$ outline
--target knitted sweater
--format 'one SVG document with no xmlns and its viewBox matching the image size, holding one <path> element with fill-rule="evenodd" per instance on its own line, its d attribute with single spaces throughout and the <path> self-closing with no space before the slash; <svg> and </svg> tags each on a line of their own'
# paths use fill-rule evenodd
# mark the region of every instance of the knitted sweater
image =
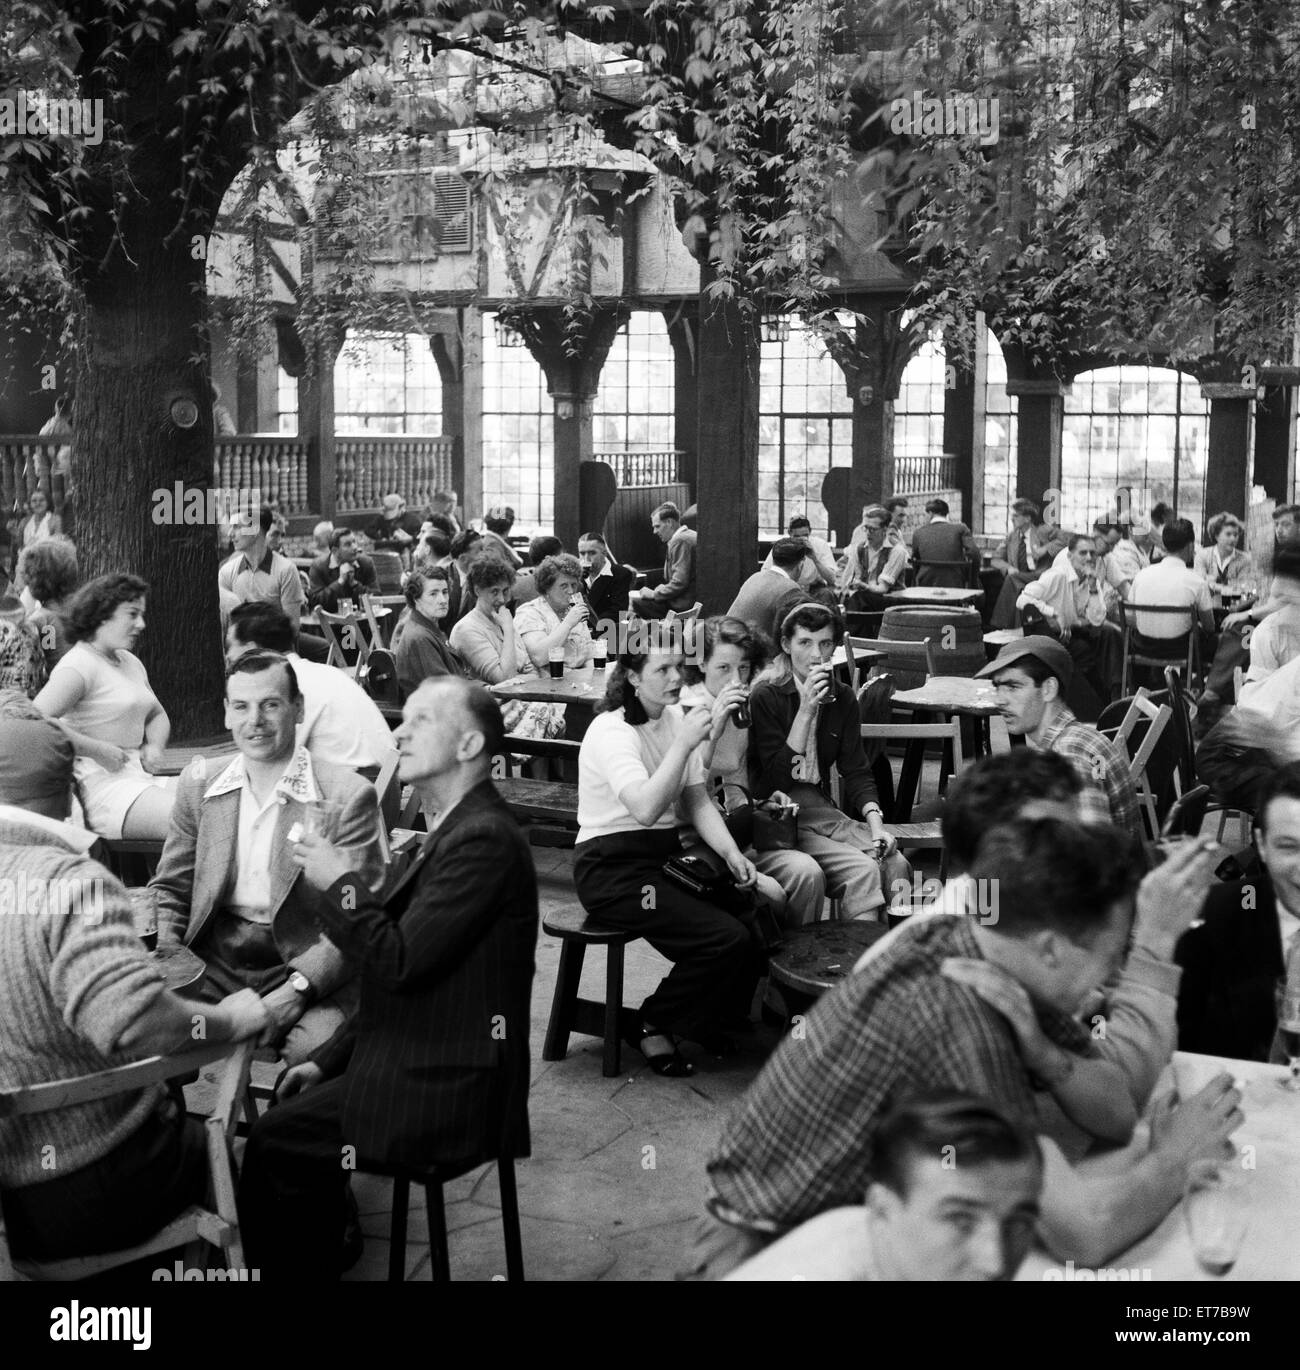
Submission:
<svg viewBox="0 0 1300 1370">
<path fill-rule="evenodd" d="M 163 978 L 135 934 L 130 906 L 120 883 L 97 863 L 66 848 L 52 835 L 0 818 L 0 1089 L 92 1074 L 127 1062 L 117 1043 L 164 989 Z M 0 1186 L 30 1186 L 74 1172 L 104 1157 L 137 1131 L 157 1105 L 161 1090 L 157 1087 L 33 1116 L 0 1120 Z"/>
</svg>

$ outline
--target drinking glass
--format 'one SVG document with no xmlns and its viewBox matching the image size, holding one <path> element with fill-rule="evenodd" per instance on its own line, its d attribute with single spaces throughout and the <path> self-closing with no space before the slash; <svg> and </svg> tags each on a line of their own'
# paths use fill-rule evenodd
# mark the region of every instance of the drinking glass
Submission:
<svg viewBox="0 0 1300 1370">
<path fill-rule="evenodd" d="M 135 931 L 142 941 L 148 951 L 153 952 L 157 946 L 158 925 L 157 904 L 157 892 L 151 887 L 127 889 L 132 911 Z"/>
<path fill-rule="evenodd" d="M 341 813 L 341 805 L 334 801 L 318 800 L 305 805 L 303 835 L 315 835 L 331 841 L 337 829 L 339 817 Z"/>
<path fill-rule="evenodd" d="M 566 647 L 562 645 L 555 648 L 551 648 L 548 653 L 548 665 L 550 678 L 557 680 L 563 678 L 565 669 Z"/>
<path fill-rule="evenodd" d="M 1300 1093 L 1300 985 L 1290 985 L 1284 978 L 1277 982 L 1275 997 L 1279 1030 L 1283 1047 L 1289 1059 L 1290 1074 L 1287 1078 L 1279 1082 L 1282 1088 L 1294 1093 Z"/>
<path fill-rule="evenodd" d="M 1208 1160 L 1196 1161 L 1189 1167 L 1184 1192 L 1184 1213 L 1196 1260 L 1206 1272 L 1216 1277 L 1222 1277 L 1230 1271 L 1238 1258 L 1249 1223 L 1249 1198 L 1248 1175 L 1236 1162 L 1223 1164 Z"/>
</svg>

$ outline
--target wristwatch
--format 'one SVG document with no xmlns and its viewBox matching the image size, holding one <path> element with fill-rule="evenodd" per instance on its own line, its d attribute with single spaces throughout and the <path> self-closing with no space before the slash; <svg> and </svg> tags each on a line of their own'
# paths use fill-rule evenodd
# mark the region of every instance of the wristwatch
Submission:
<svg viewBox="0 0 1300 1370">
<path fill-rule="evenodd" d="M 301 971 L 291 968 L 287 982 L 291 988 L 305 999 L 309 1006 L 316 997 L 313 987 L 307 977 Z"/>
</svg>

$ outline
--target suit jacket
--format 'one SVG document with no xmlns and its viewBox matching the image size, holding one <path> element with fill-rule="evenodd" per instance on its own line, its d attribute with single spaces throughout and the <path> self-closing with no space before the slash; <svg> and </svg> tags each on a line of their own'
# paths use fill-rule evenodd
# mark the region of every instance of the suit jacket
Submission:
<svg viewBox="0 0 1300 1370">
<path fill-rule="evenodd" d="M 589 581 L 583 580 L 583 590 L 596 620 L 608 619 L 617 620 L 618 613 L 628 611 L 631 591 L 636 576 L 632 569 L 610 559 L 607 564 L 610 575 L 601 575 Z"/>
<path fill-rule="evenodd" d="M 1174 958 L 1183 968 L 1177 1011 L 1179 1046 L 1181 1050 L 1267 1062 L 1276 1029 L 1275 984 L 1284 972 L 1281 938 L 1274 894 L 1267 874 L 1235 882 L 1215 885 L 1207 899 L 1202 926 L 1188 930 L 1179 940 Z"/>
<path fill-rule="evenodd" d="M 727 612 L 728 616 L 739 619 L 764 632 L 774 644 L 780 641 L 780 627 L 789 611 L 810 598 L 808 591 L 792 580 L 782 571 L 759 570 L 747 578 Z"/>
<path fill-rule="evenodd" d="M 1031 574 L 1049 568 L 1056 556 L 1068 546 L 1068 537 L 1062 530 L 1054 525 L 1044 525 L 1035 529 L 1036 540 L 1040 543 L 1045 535 L 1047 540 L 1044 550 L 1037 558 L 1027 556 L 1028 565 L 1027 573 Z M 992 559 L 992 564 L 996 567 L 1005 562 L 1005 568 L 1014 571 L 1019 569 L 1020 548 L 1024 540 L 1023 530 L 1013 527 L 999 550 Z"/>
<path fill-rule="evenodd" d="M 331 1075 L 346 1065 L 342 1112 L 343 1134 L 364 1158 L 395 1164 L 443 1163 L 529 1154 L 528 1116 L 530 1003 L 538 922 L 537 880 L 528 843 L 490 781 L 486 780 L 463 798 L 428 838 L 397 885 L 382 901 L 355 887 L 355 877 L 345 877 L 318 898 L 317 915 L 361 979 L 358 1016 L 318 1052 L 315 1060 Z"/>
<path fill-rule="evenodd" d="M 344 587 L 339 580 L 340 567 L 330 567 L 330 555 L 326 554 L 313 562 L 309 572 L 308 602 L 311 608 L 323 607 L 330 613 L 337 612 L 340 599 L 359 600 L 361 593 L 376 593 L 378 588 L 377 577 L 372 560 L 364 555 L 358 556 L 354 564 L 354 577 L 351 585 Z"/>
<path fill-rule="evenodd" d="M 977 552 L 971 532 L 964 524 L 951 522 L 933 522 L 914 529 L 911 540 L 913 561 L 917 568 L 915 581 L 918 586 L 961 588 L 970 582 L 970 572 L 960 566 L 927 566 L 932 562 L 970 562 Z"/>
<path fill-rule="evenodd" d="M 181 775 L 164 850 L 150 887 L 158 893 L 159 939 L 193 945 L 226 899 L 227 887 L 233 883 L 237 858 L 240 787 L 229 788 L 205 798 L 205 793 L 218 784 L 228 768 L 223 763 L 196 774 L 191 766 Z M 285 959 L 304 974 L 320 997 L 328 994 L 353 976 L 337 948 L 321 931 L 314 916 L 314 897 L 293 860 L 287 832 L 304 818 L 306 805 L 287 796 L 277 817 L 272 849 L 270 910 L 272 931 Z M 311 771 L 323 797 L 342 805 L 335 841 L 365 852 L 361 873 L 366 882 L 378 884 L 384 867 L 379 842 L 378 802 L 374 787 L 350 770 L 312 758 Z"/>
</svg>

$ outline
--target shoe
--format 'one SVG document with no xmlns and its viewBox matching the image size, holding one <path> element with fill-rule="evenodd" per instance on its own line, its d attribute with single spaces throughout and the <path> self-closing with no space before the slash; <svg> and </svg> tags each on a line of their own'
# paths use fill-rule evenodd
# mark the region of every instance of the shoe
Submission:
<svg viewBox="0 0 1300 1370">
<path fill-rule="evenodd" d="M 719 1026 L 712 1025 L 695 1028 L 688 1034 L 689 1040 L 694 1041 L 710 1055 L 723 1058 L 736 1055 L 740 1049 L 729 1033 Z"/>
<path fill-rule="evenodd" d="M 651 1025 L 643 1023 L 625 1037 L 625 1041 L 641 1053 L 652 1070 L 657 1075 L 675 1078 L 687 1077 L 694 1074 L 694 1067 L 678 1050 L 675 1041 L 671 1035 Z"/>
</svg>

